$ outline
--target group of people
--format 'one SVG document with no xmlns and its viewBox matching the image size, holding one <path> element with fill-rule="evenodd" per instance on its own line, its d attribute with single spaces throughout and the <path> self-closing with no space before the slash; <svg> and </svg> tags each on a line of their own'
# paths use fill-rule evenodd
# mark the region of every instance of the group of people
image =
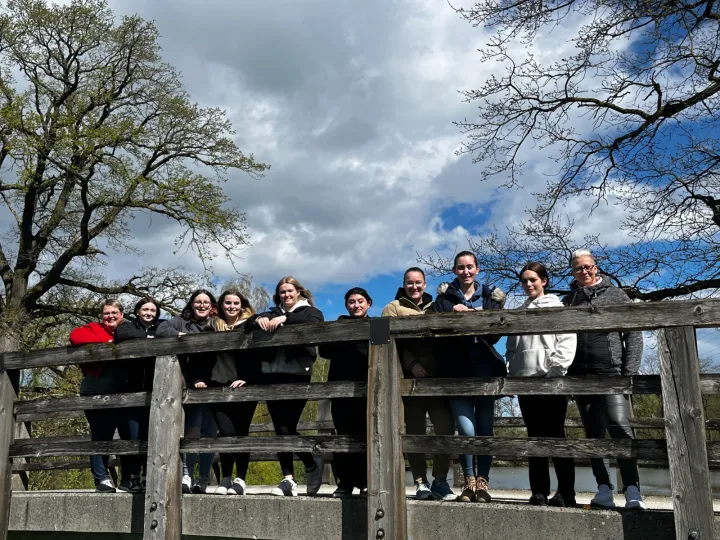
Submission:
<svg viewBox="0 0 720 540">
<path fill-rule="evenodd" d="M 403 340 L 397 348 L 405 378 L 444 377 L 560 377 L 566 375 L 637 374 L 641 362 L 643 340 L 640 332 L 590 332 L 579 334 L 509 336 L 505 359 L 494 349 L 500 335 Z M 209 290 L 195 290 L 180 314 L 171 320 L 159 320 L 159 305 L 151 298 L 141 299 L 134 307 L 135 318 L 124 320 L 122 304 L 112 299 L 103 303 L 102 321 L 75 329 L 70 336 L 72 345 L 132 339 L 175 336 L 204 332 L 242 331 L 273 332 L 282 326 L 324 321 L 322 312 L 314 305 L 312 293 L 291 276 L 280 279 L 273 296 L 274 308 L 257 314 L 241 290 L 225 290 L 217 300 Z M 367 381 L 368 342 L 332 343 L 319 347 L 295 346 L 191 355 L 181 360 L 188 388 L 230 387 L 237 390 L 247 385 L 309 382 L 317 355 L 330 360 L 329 381 Z M 465 250 L 454 257 L 454 281 L 440 285 L 436 299 L 427 292 L 424 272 L 418 267 L 408 268 L 394 300 L 384 307 L 382 317 L 503 309 L 506 294 L 477 281 L 478 263 L 474 254 Z M 630 301 L 626 294 L 600 272 L 590 252 L 583 250 L 572 254 L 570 266 L 573 277 L 570 293 L 563 298 L 548 293 L 549 275 L 542 263 L 531 262 L 520 270 L 520 281 L 527 298 L 519 309 L 610 304 Z M 404 399 L 406 434 L 425 434 L 428 415 L 436 435 L 493 436 L 495 396 L 409 397 Z M 489 483 L 492 455 L 460 455 L 464 484 L 459 495 L 448 484 L 449 454 L 433 455 L 432 484 L 428 480 L 425 454 L 410 453 L 407 457 L 415 483 L 416 498 L 490 503 Z M 247 436 L 257 402 L 236 402 L 185 406 L 185 438 Z M 105 363 L 83 365 L 82 395 L 152 390 L 153 359 L 138 361 Z M 588 438 L 633 438 L 628 397 L 621 395 L 575 396 Z M 558 488 L 551 498 L 549 458 L 529 458 L 530 504 L 575 507 L 575 472 L 572 458 L 553 458 Z M 564 438 L 566 412 L 570 396 L 551 395 L 518 397 L 529 437 Z M 144 408 L 86 411 L 93 440 L 111 440 L 116 428 L 123 439 L 148 438 L 148 410 Z M 332 465 L 337 482 L 336 498 L 367 491 L 366 457 L 362 454 L 334 454 Z M 337 435 L 366 437 L 366 402 L 364 398 L 331 399 L 331 412 Z M 249 453 L 220 453 L 222 477 L 214 493 L 244 495 Z M 295 435 L 306 400 L 294 399 L 266 402 L 277 435 Z M 184 455 L 183 493 L 205 493 L 215 454 Z M 644 509 L 636 459 L 618 459 L 627 508 Z M 599 488 L 590 504 L 605 508 L 614 508 L 613 485 L 603 459 L 591 459 L 592 469 Z M 135 456 L 121 457 L 122 478 L 117 488 L 129 491 L 143 491 L 142 460 Z M 356 286 L 345 293 L 346 319 L 366 318 L 373 301 L 367 291 Z M 273 495 L 297 496 L 292 453 L 277 453 L 283 476 Z M 318 493 L 322 480 L 322 458 L 301 452 L 309 496 Z M 107 468 L 107 456 L 92 456 L 91 468 L 98 491 L 116 491 Z"/>
</svg>

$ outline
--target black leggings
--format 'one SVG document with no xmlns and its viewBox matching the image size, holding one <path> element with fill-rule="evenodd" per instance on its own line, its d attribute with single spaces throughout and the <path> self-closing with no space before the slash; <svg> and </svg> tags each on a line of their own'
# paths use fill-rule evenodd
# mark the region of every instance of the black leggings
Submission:
<svg viewBox="0 0 720 540">
<path fill-rule="evenodd" d="M 365 398 L 331 399 L 331 415 L 338 435 L 354 436 L 365 439 L 367 435 L 367 406 Z M 367 487 L 367 453 L 333 453 L 332 471 L 338 480 L 338 486 L 351 490 L 355 487 L 362 489 Z"/>
<path fill-rule="evenodd" d="M 211 406 L 217 425 L 220 437 L 248 436 L 251 423 L 258 402 L 238 402 L 236 403 L 218 403 Z M 249 464 L 250 454 L 246 452 L 240 453 L 220 453 L 220 463 L 223 477 L 232 477 L 233 467 L 237 465 L 236 476 L 245 480 Z"/>
</svg>

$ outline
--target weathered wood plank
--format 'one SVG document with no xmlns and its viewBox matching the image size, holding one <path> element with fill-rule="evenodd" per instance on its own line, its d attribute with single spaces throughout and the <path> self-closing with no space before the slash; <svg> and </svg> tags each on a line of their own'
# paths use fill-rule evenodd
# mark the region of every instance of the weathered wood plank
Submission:
<svg viewBox="0 0 720 540">
<path fill-rule="evenodd" d="M 680 540 L 689 538 L 708 539 L 713 537 L 713 506 L 704 423 L 703 405 L 700 389 L 699 364 L 694 327 L 665 328 L 659 335 L 663 403 L 670 474 L 675 522 L 676 538 Z"/>
<path fill-rule="evenodd" d="M 71 411 L 78 412 L 78 416 L 83 416 L 82 411 L 89 409 L 105 409 L 150 406 L 151 395 L 146 392 L 136 392 L 86 396 L 76 396 L 47 398 L 34 400 L 16 401 L 14 411 L 17 419 L 24 421 L 63 417 L 64 413 Z"/>
<path fill-rule="evenodd" d="M 640 330 L 691 325 L 697 327 L 709 327 L 720 326 L 720 300 L 690 300 L 669 302 L 624 304 L 587 308 L 549 308 L 541 310 L 494 310 L 469 313 L 447 314 L 430 314 L 424 317 L 393 317 L 390 323 L 391 337 L 400 339 L 416 337 L 442 337 L 468 335 L 498 334 L 502 335 L 623 330 Z M 131 340 L 118 345 L 110 344 L 97 344 L 78 347 L 47 349 L 27 353 L 17 352 L 4 353 L 6 369 L 30 368 L 140 358 L 152 356 L 186 354 L 201 351 L 215 351 L 348 341 L 366 341 L 369 337 L 370 320 L 343 320 L 324 323 L 287 326 L 274 333 L 255 332 L 250 334 L 233 333 L 188 335 L 183 337 L 148 340 Z"/>
<path fill-rule="evenodd" d="M 368 539 L 407 540 L 407 515 L 405 501 L 405 464 L 402 446 L 402 438 L 404 425 L 402 406 L 399 389 L 400 376 L 397 348 L 394 339 L 387 344 L 370 344 L 367 412 L 368 477 L 368 497 L 367 501 Z"/>
<path fill-rule="evenodd" d="M 12 472 L 13 470 L 12 487 L 13 491 L 27 491 L 29 488 L 29 477 L 25 471 L 16 471 L 15 464 L 25 461 L 23 458 L 17 458 L 13 460 Z M 13 440 L 16 440 L 30 438 L 30 422 L 24 423 L 26 422 L 17 421 L 16 417 Z"/>
<path fill-rule="evenodd" d="M 10 458 L 10 449 L 13 441 L 15 422 L 13 414 L 13 405 L 16 395 L 7 372 L 0 371 L 0 540 L 6 540 L 8 534 L 10 507 L 12 491 L 12 472 Z"/>
<path fill-rule="evenodd" d="M 344 382 L 303 383 L 268 385 L 251 385 L 242 387 L 238 389 L 223 388 L 189 389 L 184 400 L 185 404 L 206 403 L 219 403 L 249 401 L 281 400 L 294 399 L 319 400 L 334 398 L 364 397 L 368 389 L 366 383 L 346 381 Z"/>
<path fill-rule="evenodd" d="M 182 401 L 183 379 L 179 362 L 176 356 L 161 356 L 156 358 L 149 426 L 147 486 L 145 497 L 145 519 L 143 540 L 181 540 L 182 506 L 181 493 L 182 464 L 179 447 L 184 428 Z"/>
</svg>

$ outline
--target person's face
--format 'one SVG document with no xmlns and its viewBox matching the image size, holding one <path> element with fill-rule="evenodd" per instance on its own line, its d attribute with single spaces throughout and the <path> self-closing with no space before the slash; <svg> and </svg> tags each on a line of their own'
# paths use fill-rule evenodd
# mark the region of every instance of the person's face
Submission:
<svg viewBox="0 0 720 540">
<path fill-rule="evenodd" d="M 591 286 L 595 284 L 597 272 L 597 267 L 592 257 L 588 256 L 583 256 L 573 261 L 572 269 L 573 275 L 580 286 Z"/>
<path fill-rule="evenodd" d="M 151 324 L 155 320 L 157 316 L 157 308 L 154 303 L 149 302 L 142 305 L 139 309 L 136 314 L 141 322 L 147 325 Z"/>
<path fill-rule="evenodd" d="M 544 288 L 547 283 L 547 279 L 542 279 L 537 273 L 531 270 L 525 270 L 521 276 L 521 284 L 524 291 L 530 299 L 534 299 L 540 296 L 544 295 Z"/>
<path fill-rule="evenodd" d="M 463 256 L 458 258 L 453 271 L 461 284 L 471 285 L 475 280 L 475 278 L 478 273 L 479 269 L 472 256 Z"/>
<path fill-rule="evenodd" d="M 104 306 L 102 313 L 102 322 L 104 326 L 110 330 L 114 331 L 121 323 L 123 319 L 123 314 L 117 307 L 113 306 Z"/>
<path fill-rule="evenodd" d="M 239 296 L 231 295 L 226 295 L 223 300 L 222 305 L 224 311 L 228 318 L 234 319 L 240 316 L 242 308 L 242 301 Z"/>
<path fill-rule="evenodd" d="M 365 297 L 360 294 L 353 294 L 347 299 L 346 304 L 346 308 L 350 316 L 356 318 L 360 318 L 365 317 L 370 306 Z"/>
<path fill-rule="evenodd" d="M 192 305 L 192 309 L 194 314 L 195 319 L 199 320 L 203 320 L 207 318 L 210 314 L 212 306 L 211 305 L 211 300 L 209 296 L 201 292 L 194 300 Z"/>
<path fill-rule="evenodd" d="M 426 287 L 426 283 L 423 274 L 417 271 L 407 272 L 404 278 L 404 288 L 406 296 L 415 303 L 419 305 Z"/>
<path fill-rule="evenodd" d="M 282 307 L 286 310 L 291 308 L 298 302 L 299 298 L 299 293 L 295 286 L 289 283 L 286 283 L 281 285 L 278 289 L 278 295 L 280 299 L 280 303 Z"/>
</svg>

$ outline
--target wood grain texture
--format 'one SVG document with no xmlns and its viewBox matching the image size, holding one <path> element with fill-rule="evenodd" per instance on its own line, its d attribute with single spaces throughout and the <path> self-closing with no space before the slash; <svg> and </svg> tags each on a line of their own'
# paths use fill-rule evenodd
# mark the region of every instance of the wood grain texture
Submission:
<svg viewBox="0 0 720 540">
<path fill-rule="evenodd" d="M 402 439 L 404 427 L 402 404 L 400 396 L 400 365 L 395 341 L 391 339 L 389 344 L 377 345 L 371 344 L 370 349 L 367 410 L 368 480 L 367 516 L 368 530 L 368 539 L 407 540 L 407 521 L 405 485 L 405 464 L 402 446 Z"/>
<path fill-rule="evenodd" d="M 700 388 L 699 366 L 694 327 L 665 328 L 659 337 L 663 403 L 676 535 L 677 540 L 695 537 L 701 539 L 713 538 L 713 506 L 705 432 L 703 406 Z"/>
<path fill-rule="evenodd" d="M 13 405 L 16 395 L 7 372 L 0 372 L 0 540 L 6 540 L 8 536 L 9 519 L 12 490 L 12 471 L 10 457 L 10 449 L 13 442 L 15 423 L 13 412 Z"/>
<path fill-rule="evenodd" d="M 623 330 L 640 330 L 691 325 L 698 327 L 720 326 L 720 300 L 690 300 L 656 303 L 634 303 L 585 308 L 548 308 L 541 310 L 493 310 L 469 313 L 429 314 L 423 317 L 393 317 L 390 323 L 391 337 L 399 339 L 418 337 L 444 337 L 470 335 L 497 334 L 501 335 Z M 48 349 L 25 353 L 19 352 L 3 353 L 6 369 L 15 369 L 141 358 L 152 356 L 185 354 L 202 351 L 238 350 L 280 346 L 369 340 L 371 323 L 367 320 L 342 320 L 323 323 L 286 326 L 274 333 L 256 332 L 249 334 L 235 333 L 207 333 L 150 340 L 132 340 L 119 344 L 97 344 L 75 347 Z"/>
</svg>

